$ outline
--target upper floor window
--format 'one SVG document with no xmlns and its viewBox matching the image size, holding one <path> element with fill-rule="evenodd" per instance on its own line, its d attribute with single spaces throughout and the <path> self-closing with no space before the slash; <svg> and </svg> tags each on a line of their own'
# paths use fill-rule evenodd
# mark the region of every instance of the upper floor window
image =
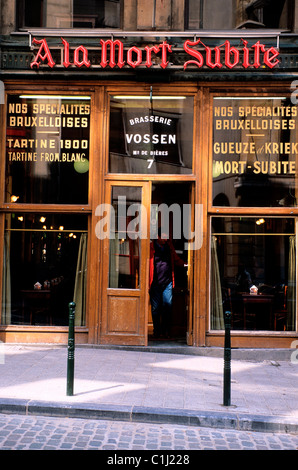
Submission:
<svg viewBox="0 0 298 470">
<path fill-rule="evenodd" d="M 61 0 L 58 2 L 55 0 L 21 0 L 17 2 L 17 19 L 19 28 L 34 27 L 61 28 L 120 28 L 120 14 L 121 0 Z"/>
<path fill-rule="evenodd" d="M 186 29 L 193 30 L 201 29 L 208 30 L 226 30 L 246 28 L 288 29 L 292 30 L 292 24 L 294 0 L 186 0 Z"/>
</svg>

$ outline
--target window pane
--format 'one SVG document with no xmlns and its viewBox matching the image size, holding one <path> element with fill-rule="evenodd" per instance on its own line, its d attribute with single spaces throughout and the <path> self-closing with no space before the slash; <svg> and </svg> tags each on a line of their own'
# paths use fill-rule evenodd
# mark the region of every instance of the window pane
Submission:
<svg viewBox="0 0 298 470">
<path fill-rule="evenodd" d="M 110 152 L 109 171 L 113 173 L 171 174 L 184 174 L 192 172 L 193 122 L 193 98 L 180 96 L 176 98 L 167 96 L 154 97 L 150 102 L 149 96 L 113 96 L 110 105 L 110 137 L 109 146 Z"/>
<path fill-rule="evenodd" d="M 17 14 L 19 27 L 36 27 L 59 28 L 120 28 L 120 0 L 61 0 L 58 2 L 55 0 L 47 0 L 46 2 L 42 0 L 18 0 L 17 5 Z"/>
<path fill-rule="evenodd" d="M 7 120 L 6 155 L 6 202 L 10 202 L 13 196 L 20 203 L 52 203 L 83 204 L 88 203 L 89 156 L 90 108 L 90 98 L 84 97 L 51 96 L 38 97 L 38 95 L 8 95 Z"/>
<path fill-rule="evenodd" d="M 142 189 L 133 187 L 113 187 L 112 192 L 112 206 L 114 210 L 111 216 L 115 219 L 111 222 L 110 249 L 109 284 L 109 288 L 121 288 L 138 289 L 140 284 L 140 239 L 139 232 L 141 229 L 141 205 Z"/>
<path fill-rule="evenodd" d="M 7 215 L 6 221 L 4 251 L 3 291 L 1 324 L 68 325 L 68 303 L 74 300 L 76 304 L 75 321 L 76 325 L 84 325 L 86 317 L 85 307 L 87 264 L 87 216 L 40 214 L 18 214 Z"/>
<path fill-rule="evenodd" d="M 43 21 L 44 1 L 42 0 L 25 0 L 24 10 L 25 16 L 25 25 L 29 25 L 33 27 L 39 27 L 43 25 Z"/>
<path fill-rule="evenodd" d="M 239 28 L 252 28 L 291 29 L 292 5 L 291 0 L 196 0 L 187 0 L 187 9 L 188 29 L 225 30 Z"/>
<path fill-rule="evenodd" d="M 211 269 L 211 329 L 224 329 L 223 314 L 227 310 L 232 312 L 232 328 L 244 330 L 285 330 L 294 331 L 296 327 L 296 254 L 295 220 L 291 218 L 216 217 L 212 217 Z"/>
<path fill-rule="evenodd" d="M 295 183 L 298 149 L 297 141 L 298 109 L 288 98 L 234 98 L 214 98 L 213 103 L 213 206 L 270 207 L 289 207 L 297 205 Z"/>
<path fill-rule="evenodd" d="M 86 2 L 86 0 L 74 0 L 74 4 L 73 27 L 92 28 L 104 28 L 109 27 L 116 28 L 120 28 L 120 4 L 119 0 L 90 0 Z"/>
</svg>

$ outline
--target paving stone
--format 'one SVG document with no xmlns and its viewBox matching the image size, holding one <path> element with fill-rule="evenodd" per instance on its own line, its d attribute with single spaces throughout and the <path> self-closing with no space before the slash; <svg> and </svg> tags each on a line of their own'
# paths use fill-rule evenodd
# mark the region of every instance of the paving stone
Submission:
<svg viewBox="0 0 298 470">
<path fill-rule="evenodd" d="M 204 428 L 179 425 L 156 424 L 130 423 L 118 421 L 98 420 L 71 418 L 32 417 L 11 415 L 0 415 L 0 435 L 5 432 L 6 438 L 0 442 L 0 450 L 69 450 L 73 449 L 80 450 L 132 450 L 163 451 L 172 450 L 181 451 L 184 456 L 188 451 L 197 450 L 298 450 L 298 435 L 288 434 L 251 432 L 232 430 L 216 430 L 212 428 Z M 51 429 L 51 436 L 43 434 L 46 429 Z M 22 434 L 25 427 L 27 438 Z"/>
</svg>

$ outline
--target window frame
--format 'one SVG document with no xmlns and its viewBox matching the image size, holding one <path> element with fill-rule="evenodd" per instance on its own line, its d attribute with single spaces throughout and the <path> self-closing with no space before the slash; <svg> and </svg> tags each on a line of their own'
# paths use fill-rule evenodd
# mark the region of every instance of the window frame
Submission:
<svg viewBox="0 0 298 470">
<path fill-rule="evenodd" d="M 158 92 L 156 92 L 156 96 L 165 95 L 175 97 L 181 95 L 193 98 L 193 126 L 192 149 L 192 171 L 184 174 L 166 173 L 162 174 L 156 173 L 115 173 L 109 171 L 109 162 L 110 116 L 111 106 L 110 108 L 111 97 L 114 95 L 142 95 L 146 94 L 149 97 L 151 93 L 155 94 L 154 87 L 142 86 L 136 86 L 133 91 L 130 89 L 121 85 L 119 87 L 111 86 L 106 88 L 105 103 L 107 111 L 107 128 L 106 132 L 107 140 L 107 145 L 104 164 L 105 170 L 105 178 L 117 180 L 130 179 L 146 180 L 151 179 L 174 180 L 178 179 L 183 181 L 186 180 L 194 181 L 197 170 L 198 162 L 196 157 L 198 150 L 198 135 L 195 131 L 198 125 L 198 113 L 200 108 L 198 87 L 192 83 L 186 86 L 174 84 L 170 87 L 166 85 L 162 85 L 158 87 Z"/>
<path fill-rule="evenodd" d="M 22 211 L 26 212 L 31 211 L 35 212 L 41 209 L 42 211 L 53 212 L 76 212 L 80 213 L 83 211 L 86 213 L 91 213 L 91 204 L 92 176 L 93 158 L 90 158 L 88 189 L 88 202 L 84 204 L 46 203 L 31 203 L 5 202 L 5 195 L 6 163 L 6 141 L 7 119 L 7 111 L 8 95 L 29 94 L 40 95 L 44 95 L 44 88 L 37 86 L 34 90 L 30 84 L 29 86 L 22 89 L 16 89 L 13 87 L 6 86 L 5 106 L 3 106 L 3 129 L 2 127 L 3 136 L 2 141 L 3 145 L 2 149 L 3 155 L 0 166 L 1 175 L 3 175 L 0 179 L 0 212 Z M 69 94 L 70 96 L 79 95 L 83 95 L 90 96 L 90 114 L 89 151 L 91 156 L 93 145 L 93 131 L 92 133 L 93 124 L 92 109 L 94 109 L 94 93 L 92 90 L 88 91 L 79 91 L 75 88 L 61 88 L 57 87 L 49 87 L 47 93 L 52 96 L 55 95 L 65 95 Z"/>
<path fill-rule="evenodd" d="M 250 83 L 245 83 L 241 86 L 217 84 L 204 85 L 205 91 L 206 106 L 208 106 L 208 112 L 204 116 L 208 123 L 208 127 L 206 141 L 203 146 L 203 150 L 208 156 L 208 171 L 208 187 L 206 200 L 207 204 L 208 250 L 208 263 L 209 267 L 208 272 L 211 273 L 211 243 L 212 229 L 211 222 L 212 216 L 222 216 L 265 217 L 295 217 L 295 233 L 297 238 L 298 230 L 298 205 L 294 207 L 243 207 L 221 206 L 213 206 L 213 176 L 212 172 L 213 164 L 213 98 L 218 96 L 227 98 L 237 96 L 237 97 L 274 96 L 278 97 L 288 95 L 291 88 L 291 83 L 279 83 L 275 84 L 262 82 L 262 84 L 254 86 Z M 298 329 L 298 311 L 297 298 L 298 264 L 296 261 L 296 331 L 275 332 L 268 330 L 260 332 L 256 331 L 242 330 L 237 331 L 237 335 L 249 337 L 255 334 L 265 335 L 267 337 L 273 337 L 277 334 L 287 336 L 296 336 Z M 206 335 L 214 336 L 223 335 L 223 330 L 211 330 L 211 277 L 209 274 L 207 299 L 208 305 L 208 311 L 206 327 Z M 295 186 L 297 189 L 298 177 L 296 173 L 296 179 Z M 296 237 L 296 250 L 298 245 Z"/>
<path fill-rule="evenodd" d="M 274 92 L 272 93 L 268 92 L 260 94 L 255 92 L 239 92 L 226 94 L 224 93 L 214 93 L 211 97 L 211 119 L 212 123 L 210 133 L 211 131 L 210 159 L 209 157 L 210 165 L 209 169 L 211 176 L 211 184 L 209 188 L 210 198 L 208 207 L 208 211 L 213 211 L 218 209 L 223 210 L 225 206 L 213 206 L 213 179 L 212 175 L 213 161 L 214 154 L 213 153 L 213 139 L 214 137 L 213 132 L 214 128 L 213 124 L 214 114 L 214 98 L 220 97 L 224 99 L 247 98 L 251 99 L 258 98 L 274 98 L 278 99 L 282 97 L 290 97 L 289 92 L 284 90 L 284 92 Z M 296 206 L 285 206 L 285 208 L 276 206 L 239 206 L 235 205 L 227 206 L 230 210 L 235 211 L 244 212 L 254 210 L 255 213 L 270 212 L 284 214 L 284 212 L 292 214 L 298 209 L 298 175 L 297 171 L 298 159 L 298 155 L 296 155 L 296 170 L 294 178 L 297 198 Z M 296 134 L 298 134 L 298 112 L 296 117 L 294 118 L 296 123 Z M 235 176 L 238 176 L 242 173 L 235 173 Z M 294 107 L 295 104 L 291 103 Z M 296 106 L 298 110 L 297 104 Z"/>
<path fill-rule="evenodd" d="M 98 138 L 98 134 L 93 132 L 95 124 L 95 104 L 101 91 L 100 89 L 96 95 L 94 87 L 88 87 L 88 89 L 79 86 L 68 87 L 61 85 L 51 85 L 46 88 L 49 95 L 83 95 L 90 96 L 90 104 L 91 108 L 90 117 L 90 133 L 89 137 L 90 149 L 90 160 L 88 186 L 88 202 L 85 204 L 21 203 L 15 202 L 5 202 L 6 142 L 7 114 L 7 109 L 8 95 L 27 94 L 42 95 L 46 92 L 42 83 L 37 83 L 34 89 L 32 83 L 23 82 L 18 84 L 17 87 L 7 82 L 5 92 L 5 105 L 1 107 L 2 120 L 3 124 L 0 134 L 2 137 L 0 170 L 2 175 L 0 179 L 0 252 L 3 253 L 4 247 L 5 219 L 6 215 L 16 213 L 24 214 L 28 213 L 35 214 L 43 213 L 44 215 L 57 213 L 63 216 L 69 214 L 76 215 L 80 215 L 84 214 L 87 218 L 87 233 L 90 234 L 92 226 L 92 196 L 93 187 L 97 186 L 96 180 L 97 176 L 94 167 L 96 164 L 94 156 Z M 76 327 L 83 335 L 88 332 L 90 321 L 89 307 L 90 303 L 88 292 L 86 306 L 86 324 L 80 327 Z M 92 262 L 90 258 L 92 237 L 88 235 L 88 245 L 87 249 L 88 257 L 87 286 L 87 290 L 89 293 L 90 275 Z M 0 331 L 4 328 L 8 328 L 12 331 L 25 328 L 23 325 L 0 325 Z M 0 270 L 0 284 L 1 288 L 0 293 L 1 301 L 2 297 L 3 257 L 1 257 Z M 53 332 L 67 328 L 62 326 L 45 327 L 47 331 L 50 328 Z M 35 326 L 31 327 L 34 331 Z"/>
<path fill-rule="evenodd" d="M 91 183 L 90 172 L 91 160 L 90 162 L 92 140 L 91 135 L 91 114 L 93 98 L 91 92 L 80 93 L 65 91 L 63 92 L 59 91 L 48 91 L 47 95 L 53 97 L 57 95 L 57 99 L 61 94 L 61 100 L 65 100 L 65 96 L 71 100 L 73 96 L 87 96 L 86 102 L 90 103 L 89 124 L 88 126 L 89 130 L 89 144 L 88 148 L 89 154 L 88 156 L 89 160 L 88 181 L 87 202 L 78 203 L 74 204 L 69 202 L 65 203 L 49 203 L 25 202 L 21 203 L 10 201 L 11 202 L 5 200 L 5 196 L 10 193 L 5 193 L 6 179 L 6 160 L 7 154 L 5 146 L 3 151 L 4 159 L 4 166 L 0 169 L 4 171 L 4 195 L 2 192 L 0 199 L 0 208 L 2 203 L 6 205 L 13 204 L 13 207 L 26 207 L 29 205 L 33 207 L 49 206 L 58 207 L 67 207 L 71 205 L 74 209 L 75 206 L 84 207 L 84 209 L 88 210 L 90 203 L 90 185 Z M 6 143 L 7 133 L 7 125 L 8 103 L 8 96 L 16 96 L 20 94 L 33 95 L 37 98 L 40 96 L 45 98 L 45 92 L 29 90 L 25 92 L 14 91 L 7 91 L 6 96 L 5 116 L 4 117 L 4 140 Z M 21 125 L 19 129 L 22 129 Z"/>
<path fill-rule="evenodd" d="M 273 97 L 288 96 L 291 88 L 291 84 L 289 84 L 288 88 L 284 85 L 274 87 L 272 91 L 268 90 L 264 93 L 264 87 L 260 87 L 260 93 L 258 93 L 258 86 L 253 90 L 249 87 L 239 90 L 239 88 L 235 88 L 235 90 L 221 91 L 210 89 L 209 102 L 210 103 L 209 110 L 210 110 L 209 119 L 210 124 L 209 129 L 209 140 L 210 144 L 209 149 L 209 168 L 208 207 L 208 214 L 247 214 L 254 215 L 270 213 L 270 214 L 283 215 L 298 215 L 298 202 L 296 206 L 283 207 L 259 206 L 240 207 L 236 206 L 213 206 L 212 195 L 213 197 L 213 179 L 212 175 L 213 157 L 213 150 L 212 146 L 213 140 L 213 109 L 214 97 L 225 97 L 228 99 L 234 97 L 242 98 L 243 97 Z M 295 186 L 297 189 L 298 181 L 298 175 L 296 171 L 295 180 Z M 298 155 L 296 161 L 298 162 Z M 297 119 L 297 125 L 298 123 L 298 116 Z"/>
<path fill-rule="evenodd" d="M 106 174 L 110 177 L 114 177 L 129 178 L 133 175 L 138 175 L 142 178 L 153 178 L 157 177 L 164 178 L 177 178 L 181 179 L 188 178 L 193 178 L 195 174 L 195 161 L 196 161 L 194 148 L 195 136 L 195 116 L 197 111 L 196 100 L 196 93 L 182 91 L 178 89 L 176 95 L 173 91 L 173 86 L 169 92 L 165 86 L 165 88 L 161 87 L 156 95 L 154 93 L 150 88 L 149 92 L 144 88 L 129 94 L 131 99 L 137 98 L 138 96 L 142 97 L 144 94 L 148 95 L 148 100 L 153 93 L 153 101 L 155 96 L 157 99 L 165 95 L 167 100 L 171 101 L 171 96 L 175 100 L 179 96 L 188 98 L 192 98 L 192 119 L 193 125 L 192 130 L 191 153 L 191 168 L 186 172 L 177 173 L 173 172 L 172 173 L 168 172 L 161 173 L 150 171 L 149 172 L 143 171 L 142 173 L 128 172 L 120 172 L 122 171 L 115 172 L 110 170 L 110 132 L 111 134 L 110 123 L 111 110 L 112 108 L 111 103 L 114 93 L 110 92 L 108 94 L 108 121 L 107 150 L 107 159 Z M 149 154 L 145 158 L 149 164 L 148 169 L 153 161 Z M 153 111 L 158 115 L 164 113 L 164 111 L 158 109 Z M 126 95 L 129 93 L 122 92 L 118 89 L 117 95 Z M 180 143 L 177 141 L 177 149 L 180 154 Z M 171 113 L 166 117 L 173 118 L 172 113 Z M 129 152 L 124 156 L 129 158 Z M 176 132 L 178 136 L 179 134 L 178 128 Z M 125 125 L 123 128 L 125 134 Z M 183 168 L 184 164 L 179 166 Z"/>
<path fill-rule="evenodd" d="M 296 259 L 295 266 L 295 308 L 296 312 L 294 321 L 295 323 L 295 330 L 287 330 L 283 331 L 270 329 L 263 330 L 238 329 L 233 331 L 238 334 L 244 334 L 250 336 L 256 333 L 265 334 L 267 336 L 278 334 L 292 335 L 297 333 L 298 329 L 298 304 L 297 306 L 298 292 L 298 255 L 297 251 L 298 219 L 297 217 L 292 216 L 289 218 L 293 220 L 294 234 L 277 234 L 277 236 L 282 236 L 295 237 L 295 261 Z M 211 274 L 212 270 L 211 262 L 212 254 L 212 237 L 219 234 L 213 232 L 212 223 L 213 219 L 233 219 L 237 220 L 241 219 L 241 215 L 232 213 L 234 214 L 214 214 L 209 217 L 209 231 L 210 235 L 209 252 L 210 277 L 209 282 L 209 304 L 208 327 L 208 332 L 217 334 L 223 331 L 225 329 L 212 329 L 211 325 L 212 323 L 212 313 L 211 309 L 212 301 L 212 290 L 211 286 L 212 282 L 212 278 Z M 275 236 L 275 234 L 265 233 L 253 234 L 242 233 L 243 236 L 256 236 L 265 237 Z M 265 215 L 263 213 L 267 220 L 276 219 L 283 219 L 285 220 L 289 217 L 283 216 L 277 216 L 269 214 Z M 255 214 L 253 215 L 244 213 L 243 218 L 248 219 L 255 219 L 259 217 Z M 226 236 L 233 237 L 233 234 L 226 233 Z M 240 234 L 234 234 L 235 238 Z M 246 293 L 249 297 L 249 292 Z"/>
</svg>

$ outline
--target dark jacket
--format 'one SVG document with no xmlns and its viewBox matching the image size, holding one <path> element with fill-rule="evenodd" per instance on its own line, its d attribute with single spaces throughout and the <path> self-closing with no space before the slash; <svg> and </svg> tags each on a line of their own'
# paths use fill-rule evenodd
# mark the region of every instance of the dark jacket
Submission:
<svg viewBox="0 0 298 470">
<path fill-rule="evenodd" d="M 182 267 L 184 266 L 184 262 L 177 254 L 171 241 L 167 240 L 166 244 L 167 243 L 170 249 L 171 257 L 171 262 L 172 276 L 173 288 L 175 285 L 174 266 L 175 264 Z M 150 252 L 149 273 L 149 289 L 151 286 L 153 281 L 154 275 L 154 257 L 155 251 L 154 242 L 150 242 Z"/>
</svg>

